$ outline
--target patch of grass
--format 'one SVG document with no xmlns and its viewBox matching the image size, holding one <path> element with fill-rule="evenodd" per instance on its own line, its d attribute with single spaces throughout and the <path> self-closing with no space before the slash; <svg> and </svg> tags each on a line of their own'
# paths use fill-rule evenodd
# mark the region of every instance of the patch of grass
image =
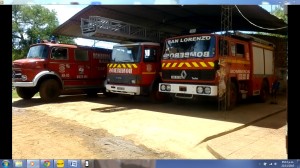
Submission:
<svg viewBox="0 0 300 168">
<path fill-rule="evenodd" d="M 12 88 L 12 98 L 20 98 L 16 92 L 16 89 Z M 37 93 L 33 96 L 36 97 L 40 97 L 39 93 Z"/>
<path fill-rule="evenodd" d="M 12 98 L 20 98 L 17 94 L 15 89 L 13 89 L 12 92 Z"/>
</svg>

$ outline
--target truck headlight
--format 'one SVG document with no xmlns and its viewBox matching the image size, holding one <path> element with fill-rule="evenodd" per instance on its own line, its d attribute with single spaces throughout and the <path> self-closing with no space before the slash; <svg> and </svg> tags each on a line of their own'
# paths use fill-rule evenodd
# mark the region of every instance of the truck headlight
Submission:
<svg viewBox="0 0 300 168">
<path fill-rule="evenodd" d="M 167 91 L 171 91 L 171 85 L 167 85 L 166 88 Z"/>
<path fill-rule="evenodd" d="M 166 90 L 166 85 L 162 84 L 160 87 L 161 90 L 164 91 Z"/>
<path fill-rule="evenodd" d="M 205 87 L 204 89 L 204 93 L 207 94 L 211 94 L 211 88 L 209 87 Z"/>
<path fill-rule="evenodd" d="M 26 81 L 27 79 L 27 75 L 23 75 L 21 76 L 22 80 L 22 81 Z"/>
<path fill-rule="evenodd" d="M 203 87 L 201 86 L 197 86 L 196 91 L 198 94 L 202 94 L 203 92 Z"/>
</svg>

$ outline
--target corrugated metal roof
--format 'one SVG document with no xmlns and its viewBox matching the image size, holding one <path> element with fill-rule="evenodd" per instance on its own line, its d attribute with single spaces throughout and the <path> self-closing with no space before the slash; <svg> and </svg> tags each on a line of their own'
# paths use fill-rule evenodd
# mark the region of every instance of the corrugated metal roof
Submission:
<svg viewBox="0 0 300 168">
<path fill-rule="evenodd" d="M 135 41 L 142 41 L 141 39 L 135 38 L 131 38 L 115 35 L 114 34 L 98 33 L 93 36 L 89 37 L 83 35 L 80 27 L 82 18 L 87 19 L 91 16 L 99 16 L 145 27 L 164 33 L 165 37 L 175 35 L 179 35 L 191 29 L 196 29 L 202 32 L 215 32 L 221 30 L 221 13 L 222 5 L 96 5 L 92 5 L 85 8 L 79 12 L 57 28 L 53 34 L 75 37 L 87 38 L 99 40 L 116 42 Z M 255 26 L 253 24 L 266 28 L 278 28 L 287 26 L 287 24 L 282 20 L 276 17 L 257 5 L 238 5 L 236 8 L 233 4 L 232 7 L 232 26 L 233 30 L 246 31 L 266 32 L 271 33 L 285 35 L 287 34 L 287 28 L 278 30 L 274 30 L 262 29 Z M 242 13 L 252 24 L 242 17 L 237 8 L 241 11 Z"/>
</svg>

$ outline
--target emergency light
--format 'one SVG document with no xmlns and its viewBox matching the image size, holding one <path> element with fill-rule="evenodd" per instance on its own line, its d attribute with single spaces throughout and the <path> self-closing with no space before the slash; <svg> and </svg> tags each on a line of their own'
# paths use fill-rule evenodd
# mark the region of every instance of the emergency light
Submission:
<svg viewBox="0 0 300 168">
<path fill-rule="evenodd" d="M 38 36 L 37 43 L 41 43 L 40 36 Z"/>
<path fill-rule="evenodd" d="M 40 36 L 39 34 L 36 42 L 37 43 L 46 43 L 49 41 L 47 40 L 42 40 L 41 41 Z M 55 36 L 51 36 L 50 41 L 52 43 L 56 43 L 56 41 Z"/>
<path fill-rule="evenodd" d="M 55 43 L 55 36 L 51 36 L 51 40 L 50 41 L 51 43 Z"/>
</svg>

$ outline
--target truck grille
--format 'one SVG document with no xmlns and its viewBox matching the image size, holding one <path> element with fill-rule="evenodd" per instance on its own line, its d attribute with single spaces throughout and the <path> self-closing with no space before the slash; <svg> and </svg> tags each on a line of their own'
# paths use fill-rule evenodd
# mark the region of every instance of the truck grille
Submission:
<svg viewBox="0 0 300 168">
<path fill-rule="evenodd" d="M 113 84 L 132 84 L 132 80 L 137 80 L 138 76 L 136 75 L 130 75 L 126 74 L 118 75 L 112 74 L 108 74 L 107 77 L 108 83 Z"/>
<path fill-rule="evenodd" d="M 21 79 L 22 78 L 22 74 L 20 70 L 12 70 L 12 78 L 15 79 Z"/>
<path fill-rule="evenodd" d="M 182 80 L 214 80 L 215 78 L 215 76 L 216 70 L 212 69 L 210 70 L 163 70 L 162 73 L 162 78 L 166 80 L 177 80 L 175 79 Z"/>
</svg>

